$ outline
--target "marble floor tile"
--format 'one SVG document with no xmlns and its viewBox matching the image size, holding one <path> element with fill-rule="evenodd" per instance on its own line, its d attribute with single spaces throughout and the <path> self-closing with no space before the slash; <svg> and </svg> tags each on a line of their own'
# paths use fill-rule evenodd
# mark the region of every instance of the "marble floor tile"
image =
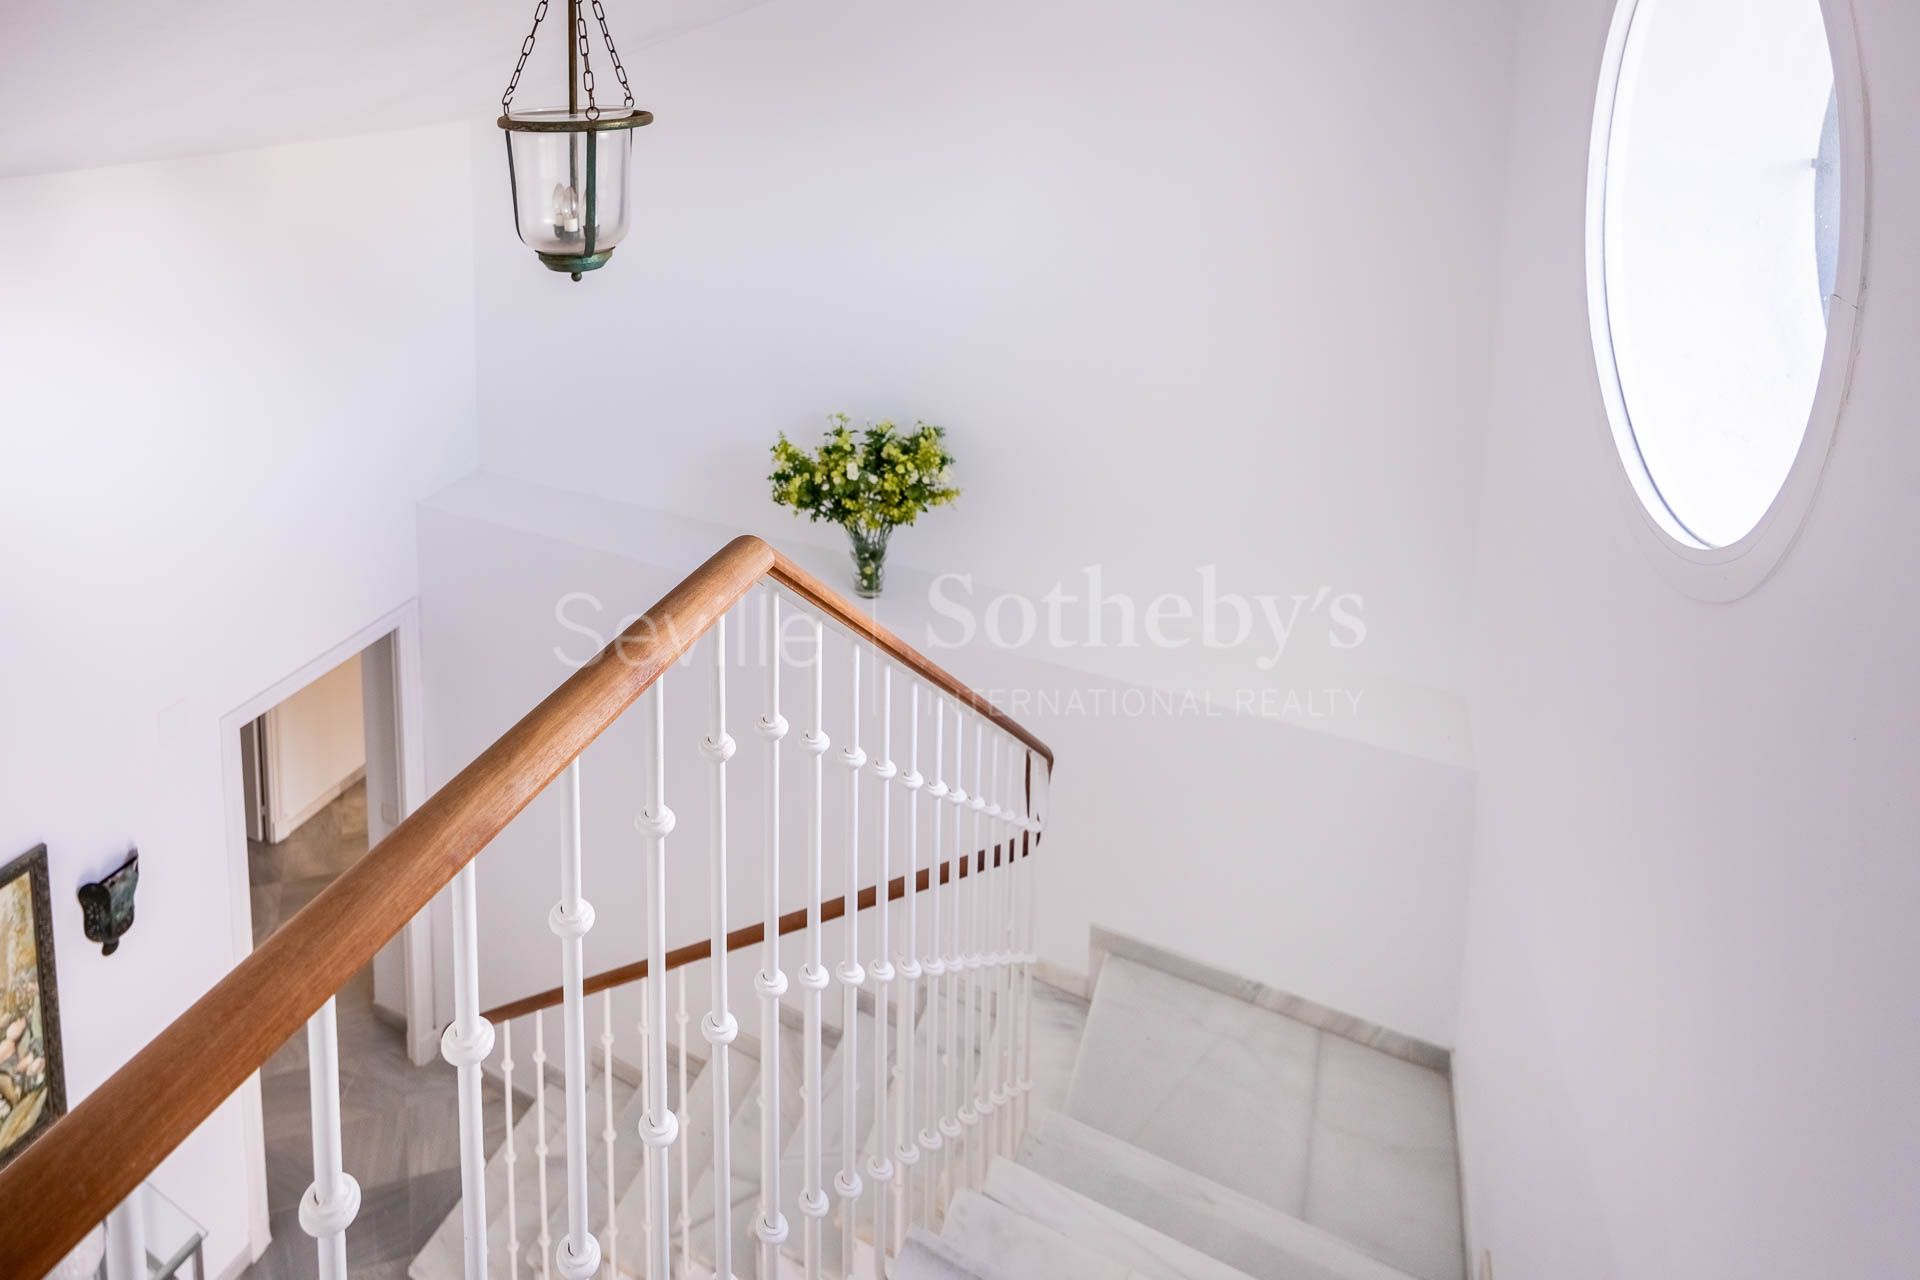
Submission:
<svg viewBox="0 0 1920 1280">
<path fill-rule="evenodd" d="M 1446 1076 L 1335 1035 L 1323 1036 L 1304 1218 L 1422 1280 L 1464 1280 L 1465 1270 L 1450 1089 Z"/>
<path fill-rule="evenodd" d="M 1312 1027 L 1116 956 L 1106 962 L 1091 1006 L 1065 1109 L 1072 1117 L 1296 1216 L 1304 1204 L 1319 1036 Z"/>
</svg>

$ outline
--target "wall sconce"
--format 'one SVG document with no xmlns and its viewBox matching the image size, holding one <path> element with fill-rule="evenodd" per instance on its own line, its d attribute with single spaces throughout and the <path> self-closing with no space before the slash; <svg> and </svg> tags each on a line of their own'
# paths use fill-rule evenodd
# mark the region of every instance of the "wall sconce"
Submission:
<svg viewBox="0 0 1920 1280">
<path fill-rule="evenodd" d="M 126 862 L 99 882 L 82 885 L 77 892 L 82 910 L 85 937 L 101 944 L 103 955 L 111 955 L 118 949 L 120 937 L 130 930 L 134 921 L 134 897 L 139 877 L 137 849 L 131 852 Z"/>
</svg>

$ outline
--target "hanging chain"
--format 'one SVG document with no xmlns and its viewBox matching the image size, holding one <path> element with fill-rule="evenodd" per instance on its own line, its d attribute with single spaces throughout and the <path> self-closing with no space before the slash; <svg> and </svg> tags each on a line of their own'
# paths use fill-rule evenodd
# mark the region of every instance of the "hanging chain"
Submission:
<svg viewBox="0 0 1920 1280">
<path fill-rule="evenodd" d="M 591 0 L 592 9 L 600 27 L 610 60 L 624 95 L 624 105 L 630 108 L 634 106 L 635 102 L 627 75 L 622 64 L 610 32 L 602 0 Z"/>
<path fill-rule="evenodd" d="M 507 113 L 528 59 L 535 46 L 538 29 L 549 9 L 549 0 L 539 0 L 534 15 L 532 27 L 525 38 L 514 70 L 501 100 L 502 115 Z"/>
<path fill-rule="evenodd" d="M 588 95 L 588 107 L 585 117 L 590 121 L 597 121 L 601 116 L 595 97 L 595 78 L 591 64 L 590 46 L 585 14 L 577 14 L 575 36 L 582 63 L 582 83 Z"/>
</svg>

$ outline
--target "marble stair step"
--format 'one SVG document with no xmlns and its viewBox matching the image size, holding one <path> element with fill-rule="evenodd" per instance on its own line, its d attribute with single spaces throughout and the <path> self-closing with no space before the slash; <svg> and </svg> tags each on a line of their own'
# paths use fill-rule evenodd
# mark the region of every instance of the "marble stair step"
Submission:
<svg viewBox="0 0 1920 1280">
<path fill-rule="evenodd" d="M 950 1203 L 940 1237 L 965 1257 L 976 1260 L 1007 1280 L 1149 1280 L 1142 1273 L 1057 1232 L 980 1193 L 963 1190 Z"/>
<path fill-rule="evenodd" d="M 904 1247 L 896 1257 L 891 1275 L 893 1280 L 1005 1280 L 1004 1274 L 970 1258 L 952 1244 L 919 1228 L 908 1233 Z"/>
<path fill-rule="evenodd" d="M 1066 1115 L 1333 1235 L 1420 1280 L 1465 1280 L 1450 1084 L 1444 1074 L 1144 963 L 1114 955 L 1102 967 L 1066 1101 Z"/>
<path fill-rule="evenodd" d="M 1065 1116 L 1050 1113 L 1039 1118 L 1023 1141 L 1016 1162 L 1097 1203 L 1226 1263 L 1255 1280 L 1408 1280 L 1407 1275 L 1331 1234 Z"/>
<path fill-rule="evenodd" d="M 998 1158 L 990 1167 L 982 1190 L 991 1199 L 1154 1280 L 1249 1280 L 1245 1273 L 1170 1236 L 1069 1189 L 1030 1168 Z"/>
</svg>

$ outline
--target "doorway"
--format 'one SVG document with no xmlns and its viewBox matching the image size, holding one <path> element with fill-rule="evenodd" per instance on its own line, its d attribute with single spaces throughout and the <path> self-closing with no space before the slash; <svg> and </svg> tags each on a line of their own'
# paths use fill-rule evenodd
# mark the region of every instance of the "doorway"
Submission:
<svg viewBox="0 0 1920 1280">
<path fill-rule="evenodd" d="M 421 745 L 417 609 L 411 604 L 363 630 L 222 719 L 235 962 L 263 942 L 383 839 L 424 798 L 425 766 Z M 422 911 L 337 996 L 343 1081 L 378 1064 L 386 1081 L 411 1083 L 412 1076 L 445 1075 L 423 1064 L 437 1062 L 432 911 Z M 247 1084 L 242 1096 L 247 1149 L 251 1254 L 274 1270 L 284 1252 L 306 1238 L 297 1223 L 297 1194 L 311 1177 L 304 1033 L 297 1033 Z"/>
</svg>

